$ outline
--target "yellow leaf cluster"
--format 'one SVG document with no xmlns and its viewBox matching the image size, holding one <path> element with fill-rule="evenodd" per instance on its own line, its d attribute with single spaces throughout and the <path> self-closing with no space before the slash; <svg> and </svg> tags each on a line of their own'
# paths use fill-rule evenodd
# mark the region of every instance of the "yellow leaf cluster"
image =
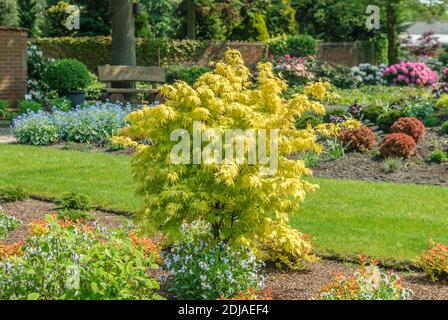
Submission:
<svg viewBox="0 0 448 320">
<path fill-rule="evenodd" d="M 161 230 L 174 239 L 182 223 L 202 220 L 211 224 L 214 238 L 230 241 L 239 241 L 243 239 L 255 239 L 268 234 L 271 239 L 278 237 L 279 242 L 271 245 L 277 249 L 284 243 L 290 257 L 309 256 L 310 249 L 299 234 L 288 227 L 288 216 L 296 211 L 306 194 L 315 191 L 318 187 L 302 179 L 312 173 L 301 160 L 292 160 L 290 154 L 309 151 L 320 152 L 322 147 L 317 143 L 318 134 L 336 135 L 339 127 L 323 127 L 295 130 L 294 121 L 310 111 L 321 114 L 325 113 L 325 108 L 318 100 L 328 97 L 328 83 L 315 83 L 306 87 L 304 94 L 296 95 L 287 101 L 282 95 L 288 85 L 275 75 L 271 63 L 258 64 L 258 74 L 255 84 L 251 79 L 250 73 L 238 51 L 227 50 L 224 61 L 217 63 L 214 71 L 201 76 L 192 87 L 181 81 L 163 87 L 161 92 L 165 99 L 164 103 L 154 107 L 146 107 L 129 115 L 130 125 L 122 130 L 114 140 L 133 147 L 137 150 L 133 158 L 133 174 L 138 184 L 138 191 L 144 199 L 145 209 L 136 216 L 138 223 L 152 231 Z M 179 142 L 169 139 L 173 130 L 184 129 L 193 137 L 194 125 L 196 121 L 201 121 L 201 131 L 216 129 L 223 133 L 226 129 L 255 130 L 265 129 L 268 133 L 278 128 L 278 170 L 268 175 L 261 169 L 266 165 L 249 163 L 247 156 L 241 161 L 193 164 L 173 164 L 170 160 L 170 151 Z M 202 141 L 202 149 L 210 142 Z M 272 151 L 268 142 L 267 153 Z M 245 152 L 250 147 L 245 144 Z M 277 257 L 282 261 L 287 258 Z"/>
</svg>

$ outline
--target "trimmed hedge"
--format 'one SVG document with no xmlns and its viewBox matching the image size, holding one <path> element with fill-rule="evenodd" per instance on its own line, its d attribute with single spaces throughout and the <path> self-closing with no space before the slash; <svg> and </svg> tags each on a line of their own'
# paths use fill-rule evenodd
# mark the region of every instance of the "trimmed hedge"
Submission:
<svg viewBox="0 0 448 320">
<path fill-rule="evenodd" d="M 32 40 L 36 46 L 48 56 L 59 59 L 66 58 L 71 58 L 76 59 L 84 63 L 93 72 L 97 72 L 97 66 L 102 65 L 111 64 L 112 57 L 111 42 L 112 40 L 110 36 L 100 36 L 96 37 L 81 37 L 39 38 Z M 139 39 L 136 40 L 137 58 L 137 64 L 142 66 L 182 64 L 196 60 L 202 57 L 209 44 L 209 41 L 191 40 Z"/>
</svg>

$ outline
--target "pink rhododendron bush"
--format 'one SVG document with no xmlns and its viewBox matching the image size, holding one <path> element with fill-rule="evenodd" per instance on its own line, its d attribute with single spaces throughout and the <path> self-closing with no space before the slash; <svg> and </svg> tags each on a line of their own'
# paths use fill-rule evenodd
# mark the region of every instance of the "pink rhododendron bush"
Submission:
<svg viewBox="0 0 448 320">
<path fill-rule="evenodd" d="M 438 80 L 438 74 L 434 71 L 429 68 L 425 63 L 421 62 L 415 62 L 403 61 L 398 64 L 391 65 L 384 70 L 384 75 L 389 84 L 396 85 L 403 85 L 432 86 L 436 84 Z"/>
</svg>

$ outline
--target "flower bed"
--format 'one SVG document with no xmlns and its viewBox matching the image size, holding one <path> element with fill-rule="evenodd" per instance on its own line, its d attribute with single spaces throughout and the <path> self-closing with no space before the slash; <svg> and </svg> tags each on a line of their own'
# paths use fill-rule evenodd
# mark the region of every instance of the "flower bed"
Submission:
<svg viewBox="0 0 448 320">
<path fill-rule="evenodd" d="M 111 138 L 118 130 L 127 124 L 126 116 L 132 111 L 129 105 L 124 106 L 120 104 L 106 103 L 96 103 L 96 104 L 83 107 L 77 107 L 76 109 L 66 112 L 55 110 L 52 112 L 39 111 L 35 112 L 28 112 L 14 119 L 12 126 L 13 132 L 19 143 L 37 145 L 47 145 L 59 141 L 67 141 L 83 143 L 93 143 L 104 144 L 109 142 Z"/>
</svg>

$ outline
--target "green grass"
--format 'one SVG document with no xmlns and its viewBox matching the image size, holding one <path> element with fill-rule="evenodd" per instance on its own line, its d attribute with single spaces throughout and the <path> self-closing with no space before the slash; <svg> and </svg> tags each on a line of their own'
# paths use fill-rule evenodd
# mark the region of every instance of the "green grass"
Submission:
<svg viewBox="0 0 448 320">
<path fill-rule="evenodd" d="M 404 101 L 411 101 L 416 97 L 432 97 L 429 89 L 421 87 L 403 87 L 381 86 L 362 86 L 361 88 L 349 89 L 337 89 L 336 92 L 340 97 L 331 102 L 338 105 L 347 106 L 353 105 L 354 101 L 358 101 L 362 106 L 377 105 L 384 107 L 390 105 L 394 102 Z"/>
<path fill-rule="evenodd" d="M 433 186 L 412 185 L 370 182 L 324 179 L 314 179 L 320 186 L 320 190 L 315 194 L 308 197 L 298 214 L 292 217 L 291 222 L 293 226 L 302 231 L 312 235 L 316 245 L 320 250 L 345 255 L 367 254 L 376 258 L 383 258 L 403 260 L 410 260 L 427 247 L 428 241 L 431 236 L 434 240 L 448 243 L 448 188 Z"/>
<path fill-rule="evenodd" d="M 140 205 L 138 199 L 134 194 L 135 188 L 131 174 L 129 156 L 73 151 L 58 150 L 52 148 L 36 147 L 16 145 L 0 145 L 0 185 L 21 185 L 28 192 L 34 195 L 59 198 L 64 193 L 74 191 L 87 195 L 94 204 L 112 209 L 130 211 L 137 211 Z"/>
<path fill-rule="evenodd" d="M 311 234 L 318 249 L 324 252 L 332 252 L 342 255 L 366 254 L 378 258 L 395 258 L 401 260 L 413 259 L 419 252 L 427 247 L 427 241 L 431 236 L 434 240 L 448 243 L 448 188 L 439 187 L 325 179 L 312 179 L 322 187 L 316 194 L 310 195 L 299 211 L 291 220 L 292 225 L 302 231 Z M 60 197 L 64 192 L 77 191 L 88 195 L 94 204 L 119 210 L 136 211 L 140 206 L 139 200 L 134 194 L 134 186 L 130 172 L 129 157 L 98 153 L 86 153 L 75 151 L 64 151 L 48 148 L 11 145 L 0 145 L 0 185 L 22 185 L 29 193 L 51 197 Z"/>
</svg>

